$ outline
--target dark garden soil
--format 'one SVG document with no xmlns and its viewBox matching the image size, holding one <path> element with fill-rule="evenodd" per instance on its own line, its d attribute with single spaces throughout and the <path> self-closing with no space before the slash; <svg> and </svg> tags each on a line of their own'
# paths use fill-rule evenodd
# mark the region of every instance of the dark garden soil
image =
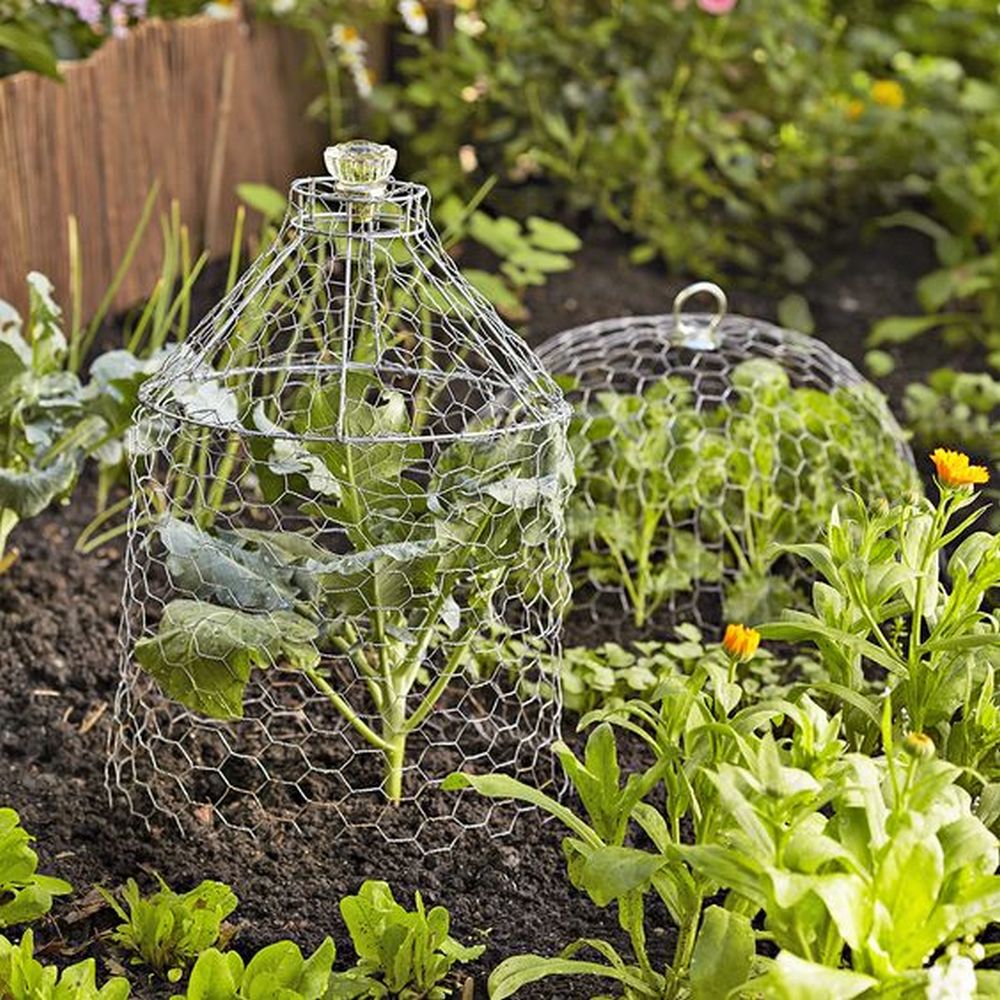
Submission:
<svg viewBox="0 0 1000 1000">
<path fill-rule="evenodd" d="M 42 870 L 69 879 L 79 891 L 73 903 L 61 902 L 35 932 L 55 961 L 94 954 L 107 971 L 117 961 L 113 948 L 94 937 L 112 923 L 106 910 L 95 913 L 76 904 L 95 882 L 111 887 L 136 874 L 150 886 L 149 872 L 156 869 L 174 887 L 185 890 L 204 877 L 230 882 L 239 896 L 237 948 L 246 953 L 285 936 L 312 949 L 330 932 L 344 960 L 352 954 L 336 903 L 367 878 L 385 878 L 405 903 L 418 888 L 428 902 L 445 904 L 453 915 L 453 933 L 464 942 L 487 944 L 486 956 L 469 970 L 477 997 L 485 997 L 485 976 L 502 957 L 525 951 L 551 955 L 578 936 L 606 937 L 628 951 L 610 910 L 599 911 L 567 884 L 557 825 L 521 819 L 512 836 L 494 841 L 480 831 L 467 834 L 451 851 L 424 857 L 416 848 L 385 845 L 369 832 L 331 835 L 319 825 L 300 834 L 285 827 L 264 830 L 257 839 L 206 823 L 182 840 L 167 823 L 146 831 L 119 800 L 110 805 L 102 782 L 117 674 L 117 633 L 122 572 L 121 547 L 115 544 L 86 557 L 73 551 L 73 542 L 92 512 L 93 489 L 86 481 L 69 509 L 50 512 L 14 533 L 22 557 L 0 581 L 0 804 L 14 806 L 37 838 Z M 912 284 L 932 264 L 927 247 L 914 236 L 884 233 L 875 243 L 843 256 L 843 265 L 818 280 L 810 292 L 820 334 L 855 362 L 861 362 L 864 335 L 874 317 L 915 311 Z M 653 268 L 636 269 L 627 264 L 620 239 L 598 231 L 590 238 L 574 272 L 556 277 L 530 297 L 530 336 L 534 341 L 556 330 L 605 317 L 668 311 L 678 283 Z M 593 995 L 597 982 L 553 981 L 520 994 L 529 1000 L 572 1000 Z M 946 359 L 915 351 L 897 370 L 888 388 L 892 391 Z M 763 295 L 733 292 L 733 310 L 773 319 L 774 302 Z M 170 996 L 171 987 L 145 982 L 132 970 L 138 998 Z M 664 954 L 673 938 L 661 914 L 652 915 L 661 928 L 653 947 Z"/>
</svg>

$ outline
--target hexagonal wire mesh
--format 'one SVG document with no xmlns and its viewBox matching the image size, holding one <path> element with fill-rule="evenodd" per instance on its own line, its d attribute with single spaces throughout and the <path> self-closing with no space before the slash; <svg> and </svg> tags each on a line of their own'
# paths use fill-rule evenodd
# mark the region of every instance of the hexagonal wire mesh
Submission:
<svg viewBox="0 0 1000 1000">
<path fill-rule="evenodd" d="M 849 487 L 866 497 L 893 496 L 920 488 L 909 447 L 881 395 L 844 359 L 819 340 L 754 319 L 726 314 L 726 297 L 718 285 L 700 281 L 676 297 L 673 314 L 613 319 L 566 331 L 540 345 L 538 356 L 562 385 L 574 409 L 569 441 L 575 456 L 577 485 L 566 517 L 573 553 L 573 611 L 567 619 L 567 632 L 636 639 L 665 633 L 685 619 L 714 630 L 728 620 L 758 624 L 805 596 L 803 564 L 779 552 L 777 545 L 821 539 L 833 508 Z M 712 294 L 718 306 L 713 314 L 684 314 L 686 301 L 698 294 Z"/>
<path fill-rule="evenodd" d="M 541 654 L 555 652 L 559 613 L 568 595 L 564 505 L 573 477 L 565 437 L 570 411 L 555 383 L 526 346 L 463 279 L 429 224 L 427 189 L 390 178 L 396 155 L 390 148 L 357 141 L 326 150 L 330 177 L 297 180 L 281 232 L 228 295 L 143 388 L 131 440 L 133 497 L 129 520 L 121 668 L 108 778 L 138 814 L 182 817 L 201 805 L 227 824 L 254 830 L 270 816 L 295 821 L 312 805 L 337 822 L 376 828 L 388 841 L 416 841 L 425 850 L 447 848 L 464 826 L 511 823 L 483 811 L 483 801 L 436 789 L 437 780 L 458 768 L 530 776 L 559 727 L 559 681 L 542 670 Z M 530 638 L 532 653 L 487 675 L 471 653 L 485 637 Z"/>
</svg>

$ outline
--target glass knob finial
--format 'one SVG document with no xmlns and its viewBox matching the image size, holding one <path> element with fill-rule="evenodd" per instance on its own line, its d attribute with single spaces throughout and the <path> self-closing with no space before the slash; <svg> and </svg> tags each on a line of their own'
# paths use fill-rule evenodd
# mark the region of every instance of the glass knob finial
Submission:
<svg viewBox="0 0 1000 1000">
<path fill-rule="evenodd" d="M 390 146 L 363 140 L 354 140 L 327 147 L 324 154 L 325 165 L 339 187 L 347 192 L 359 194 L 378 194 L 390 178 L 397 159 L 397 151 Z"/>
</svg>

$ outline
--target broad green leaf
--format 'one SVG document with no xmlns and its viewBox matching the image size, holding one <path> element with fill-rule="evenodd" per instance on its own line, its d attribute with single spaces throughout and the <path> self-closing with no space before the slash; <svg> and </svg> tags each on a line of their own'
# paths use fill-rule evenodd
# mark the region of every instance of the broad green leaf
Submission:
<svg viewBox="0 0 1000 1000">
<path fill-rule="evenodd" d="M 632 848 L 612 845 L 600 848 L 589 853 L 581 865 L 576 870 L 578 887 L 586 891 L 596 906 L 603 907 L 635 890 L 647 888 L 653 876 L 670 862 L 666 856 Z"/>
<path fill-rule="evenodd" d="M 265 220 L 272 222 L 280 220 L 286 211 L 287 205 L 287 200 L 284 194 L 269 185 L 257 183 L 241 183 L 236 186 L 237 195 L 247 206 L 261 214 Z"/>
<path fill-rule="evenodd" d="M 75 483 L 77 475 L 77 461 L 69 455 L 62 455 L 51 464 L 41 469 L 34 468 L 24 471 L 0 467 L 0 509 L 13 510 L 21 520 L 37 516 L 54 500 L 65 496 Z"/>
<path fill-rule="evenodd" d="M 750 975 L 755 951 L 755 935 L 749 920 L 744 915 L 713 905 L 705 911 L 692 956 L 689 974 L 693 1000 L 717 1000 L 728 996 L 731 991 L 745 982 Z"/>
<path fill-rule="evenodd" d="M 191 972 L 184 1000 L 237 1000 L 243 973 L 243 961 L 236 952 L 223 953 L 215 948 L 209 948 L 199 956 Z"/>
<path fill-rule="evenodd" d="M 781 951 L 767 975 L 751 980 L 748 989 L 772 1000 L 851 1000 L 878 986 L 878 980 L 869 976 L 845 970 L 836 969 L 802 959 L 786 951 Z"/>
<path fill-rule="evenodd" d="M 19 24 L 8 23 L 0 25 L 0 49 L 5 49 L 11 52 L 23 63 L 25 68 L 57 80 L 62 80 L 55 54 L 51 42 L 44 34 L 27 28 Z"/>
<path fill-rule="evenodd" d="M 528 233 L 532 244 L 539 249 L 561 254 L 574 253 L 581 248 L 582 242 L 576 234 L 564 226 L 556 222 L 535 216 L 530 216 L 526 221 Z"/>
<path fill-rule="evenodd" d="M 166 568 L 172 584 L 178 591 L 199 599 L 218 603 L 244 611 L 273 611 L 290 609 L 296 598 L 296 590 L 291 584 L 292 572 L 268 556 L 266 551 L 251 551 L 243 547 L 238 536 L 232 541 L 206 533 L 193 524 L 168 516 L 159 523 L 157 531 L 160 540 L 167 551 Z"/>
<path fill-rule="evenodd" d="M 299 668 L 314 667 L 320 658 L 314 644 L 318 634 L 317 626 L 294 613 L 282 611 L 254 615 L 200 601 L 180 599 L 167 604 L 156 635 L 140 639 L 135 646 L 135 658 L 160 684 L 167 695 L 195 711 L 213 718 L 226 719 L 242 718 L 244 690 L 254 667 L 265 669 L 284 659 Z"/>
</svg>

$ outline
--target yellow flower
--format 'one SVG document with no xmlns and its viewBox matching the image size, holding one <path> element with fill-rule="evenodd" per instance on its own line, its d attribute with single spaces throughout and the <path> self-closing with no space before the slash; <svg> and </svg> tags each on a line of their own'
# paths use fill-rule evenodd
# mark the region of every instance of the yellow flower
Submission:
<svg viewBox="0 0 1000 1000">
<path fill-rule="evenodd" d="M 903 749 L 910 757 L 925 759 L 934 755 L 935 751 L 935 745 L 931 737 L 922 732 L 911 732 L 903 739 Z"/>
<path fill-rule="evenodd" d="M 759 645 L 761 637 L 759 632 L 741 624 L 730 623 L 726 629 L 722 643 L 724 648 L 731 658 L 744 662 L 749 661 L 754 655 Z"/>
<path fill-rule="evenodd" d="M 896 80 L 877 80 L 871 85 L 870 96 L 876 104 L 894 109 L 901 109 L 905 103 L 905 94 L 901 85 Z"/>
<path fill-rule="evenodd" d="M 953 488 L 960 488 L 971 487 L 977 484 L 986 484 L 989 480 L 989 472 L 985 466 L 971 465 L 967 454 L 939 447 L 930 456 L 935 466 L 938 479 L 944 487 Z"/>
</svg>

